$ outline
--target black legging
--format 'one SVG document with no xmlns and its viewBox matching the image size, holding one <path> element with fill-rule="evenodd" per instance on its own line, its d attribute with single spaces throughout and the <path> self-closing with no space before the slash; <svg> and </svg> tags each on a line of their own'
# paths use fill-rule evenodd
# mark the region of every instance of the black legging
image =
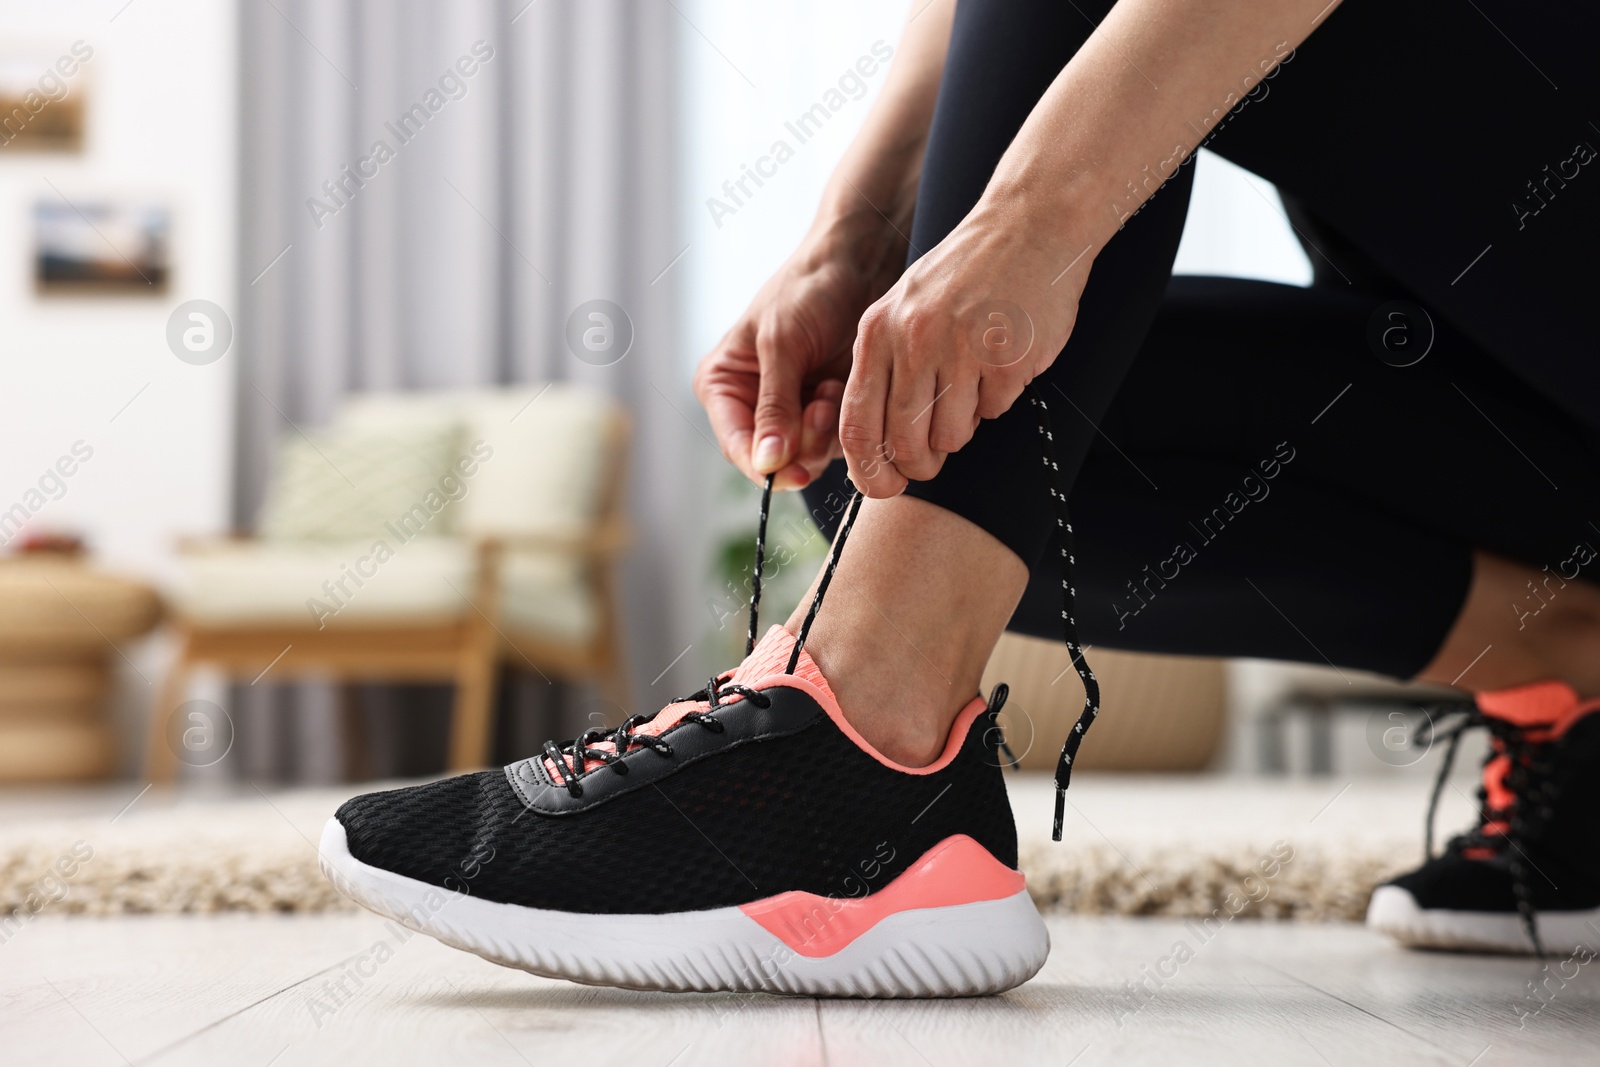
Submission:
<svg viewBox="0 0 1600 1067">
<path fill-rule="evenodd" d="M 1590 310 L 1600 298 L 1600 133 L 1590 8 L 1347 0 L 1206 145 L 1278 185 L 1317 274 L 1311 289 L 1236 280 L 1168 277 L 1187 209 L 1192 170 L 1186 164 L 1097 256 L 1070 342 L 1037 383 L 1050 407 L 1078 539 L 1077 620 L 1085 643 L 1151 651 L 1328 662 L 1410 678 L 1433 657 L 1464 601 L 1474 547 L 1590 580 L 1599 575 L 1600 511 L 1600 354 Z M 1029 110 L 1111 5 L 1020 0 L 960 0 L 911 234 L 913 260 L 944 237 L 970 210 Z M 986 528 L 1031 566 L 1032 579 L 1011 628 L 1045 637 L 1060 636 L 1054 525 L 1031 408 L 1024 400 L 980 429 L 935 478 L 907 489 Z M 821 502 L 844 478 L 838 463 L 806 495 L 819 518 L 838 513 Z"/>
</svg>

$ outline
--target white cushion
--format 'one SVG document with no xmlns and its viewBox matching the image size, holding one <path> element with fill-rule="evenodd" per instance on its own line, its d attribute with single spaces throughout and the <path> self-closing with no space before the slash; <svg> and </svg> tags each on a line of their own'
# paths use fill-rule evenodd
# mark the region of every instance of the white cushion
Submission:
<svg viewBox="0 0 1600 1067">
<path fill-rule="evenodd" d="M 390 536 L 382 541 L 393 554 L 380 564 L 373 540 L 338 543 L 236 542 L 210 546 L 183 557 L 185 576 L 174 597 L 179 612 L 187 617 L 217 623 L 315 624 L 347 619 L 457 617 L 469 609 L 464 596 L 472 593 L 473 560 L 467 544 L 455 538 L 419 537 L 403 543 Z"/>
<path fill-rule="evenodd" d="M 263 538 L 273 541 L 351 542 L 390 536 L 385 527 L 433 536 L 449 532 L 453 499 L 459 499 L 465 488 L 455 474 L 458 428 L 446 421 L 405 426 L 363 427 L 338 426 L 306 437 L 294 431 L 282 438 L 258 527 Z"/>
<path fill-rule="evenodd" d="M 184 556 L 184 580 L 171 596 L 180 615 L 205 624 L 336 626 L 347 620 L 366 622 L 459 617 L 472 610 L 465 599 L 473 593 L 475 560 L 467 542 L 455 538 L 419 537 L 407 542 L 384 539 L 393 554 L 381 563 L 373 541 L 336 544 L 247 542 L 222 542 Z M 580 564 L 570 559 L 510 552 L 502 563 L 499 627 L 509 635 L 522 631 L 553 639 L 583 643 L 593 635 L 599 616 Z"/>
<path fill-rule="evenodd" d="M 501 562 L 500 625 L 512 637 L 519 632 L 576 643 L 588 642 L 594 635 L 598 624 L 598 607 L 584 578 L 582 565 L 569 558 L 529 553 L 507 553 Z"/>
<path fill-rule="evenodd" d="M 374 428 L 449 423 L 460 427 L 462 453 L 474 453 L 479 460 L 473 473 L 464 478 L 466 491 L 454 520 L 456 530 L 477 535 L 533 533 L 570 536 L 582 533 L 596 518 L 606 466 L 606 429 L 613 402 L 594 390 L 564 382 L 504 388 L 358 395 L 347 401 L 336 420 L 340 426 Z"/>
<path fill-rule="evenodd" d="M 613 403 L 600 392 L 558 382 L 505 388 L 358 394 L 346 399 L 329 432 L 314 438 L 333 465 L 297 437 L 289 440 L 263 516 L 263 541 L 215 545 L 185 557 L 186 578 L 173 597 L 180 613 L 204 623 L 332 624 L 347 618 L 366 620 L 461 616 L 474 582 L 470 537 L 521 534 L 581 536 L 596 519 L 607 458 L 605 437 Z M 503 559 L 498 626 L 510 636 L 522 632 L 579 643 L 591 639 L 600 619 L 581 560 L 563 556 L 512 550 Z M 451 500 L 417 537 L 415 520 L 401 529 L 400 519 L 431 492 Z M 377 564 L 373 550 L 378 540 L 394 551 L 391 559 Z M 333 466 L 357 484 L 359 496 Z"/>
</svg>

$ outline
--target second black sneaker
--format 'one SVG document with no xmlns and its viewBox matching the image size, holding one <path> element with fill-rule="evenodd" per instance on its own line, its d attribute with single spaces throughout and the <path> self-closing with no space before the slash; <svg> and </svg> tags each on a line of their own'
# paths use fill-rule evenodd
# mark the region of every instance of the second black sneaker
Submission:
<svg viewBox="0 0 1600 1067">
<path fill-rule="evenodd" d="M 1569 685 L 1551 681 L 1478 695 L 1475 708 L 1447 734 L 1450 744 L 1434 797 L 1444 788 L 1461 731 L 1478 725 L 1490 729 L 1493 746 L 1483 769 L 1478 826 L 1451 840 L 1439 856 L 1430 855 L 1424 865 L 1375 890 L 1369 906 L 1367 924 L 1408 946 L 1513 953 L 1569 953 L 1600 943 L 1600 773 L 1600 700 L 1581 701 Z"/>
</svg>

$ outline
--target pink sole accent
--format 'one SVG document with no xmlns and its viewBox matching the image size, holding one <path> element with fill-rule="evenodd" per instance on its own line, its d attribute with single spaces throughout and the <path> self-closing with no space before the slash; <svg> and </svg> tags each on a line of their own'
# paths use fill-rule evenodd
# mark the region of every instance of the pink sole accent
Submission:
<svg viewBox="0 0 1600 1067">
<path fill-rule="evenodd" d="M 863 898 L 832 898 L 795 890 L 744 905 L 739 909 L 799 955 L 813 959 L 835 955 L 888 916 L 910 910 L 947 907 L 1012 897 L 1026 887 L 1023 874 L 1004 865 L 971 837 L 956 834 L 937 844 L 883 889 Z"/>
</svg>

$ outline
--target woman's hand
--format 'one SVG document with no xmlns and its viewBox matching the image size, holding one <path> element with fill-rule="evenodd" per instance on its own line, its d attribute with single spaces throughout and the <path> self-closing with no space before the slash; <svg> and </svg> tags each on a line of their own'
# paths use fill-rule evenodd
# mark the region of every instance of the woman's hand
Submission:
<svg viewBox="0 0 1600 1067">
<path fill-rule="evenodd" d="M 904 263 L 924 151 L 948 46 L 956 0 L 926 0 L 913 6 L 882 90 L 823 193 L 817 219 L 799 248 L 761 289 L 745 313 L 700 364 L 693 384 L 726 458 L 759 485 L 773 472 L 777 489 L 803 488 L 840 454 L 837 420 L 860 314 L 896 280 Z"/>
<path fill-rule="evenodd" d="M 1327 17 L 1339 0 L 1238 0 L 1225 4 L 1197 4 L 1183 0 L 1120 0 L 1056 77 L 1007 148 L 974 210 L 868 310 L 860 325 L 839 431 L 853 482 L 870 497 L 893 496 L 907 481 L 936 475 L 946 455 L 967 443 L 980 420 L 1006 412 L 1032 378 L 1049 366 L 1069 338 L 1092 259 L 1224 117 Z"/>
<path fill-rule="evenodd" d="M 699 364 L 693 385 L 725 457 L 758 484 L 775 471 L 777 489 L 803 488 L 840 454 L 838 420 L 858 322 L 864 309 L 892 283 L 904 254 L 904 243 L 876 212 L 864 212 L 815 231 L 766 283 L 734 326 Z"/>
<path fill-rule="evenodd" d="M 928 480 L 940 471 L 946 456 L 967 444 L 981 419 L 999 417 L 1018 399 L 1027 384 L 1050 365 L 1070 335 L 1092 258 L 1088 241 L 1071 237 L 1075 227 L 1060 217 L 1036 218 L 1028 197 L 989 196 L 948 236 L 913 265 L 863 316 L 855 341 L 852 370 L 843 404 L 839 434 L 853 483 L 870 497 L 888 497 L 902 492 L 909 480 Z"/>
</svg>

